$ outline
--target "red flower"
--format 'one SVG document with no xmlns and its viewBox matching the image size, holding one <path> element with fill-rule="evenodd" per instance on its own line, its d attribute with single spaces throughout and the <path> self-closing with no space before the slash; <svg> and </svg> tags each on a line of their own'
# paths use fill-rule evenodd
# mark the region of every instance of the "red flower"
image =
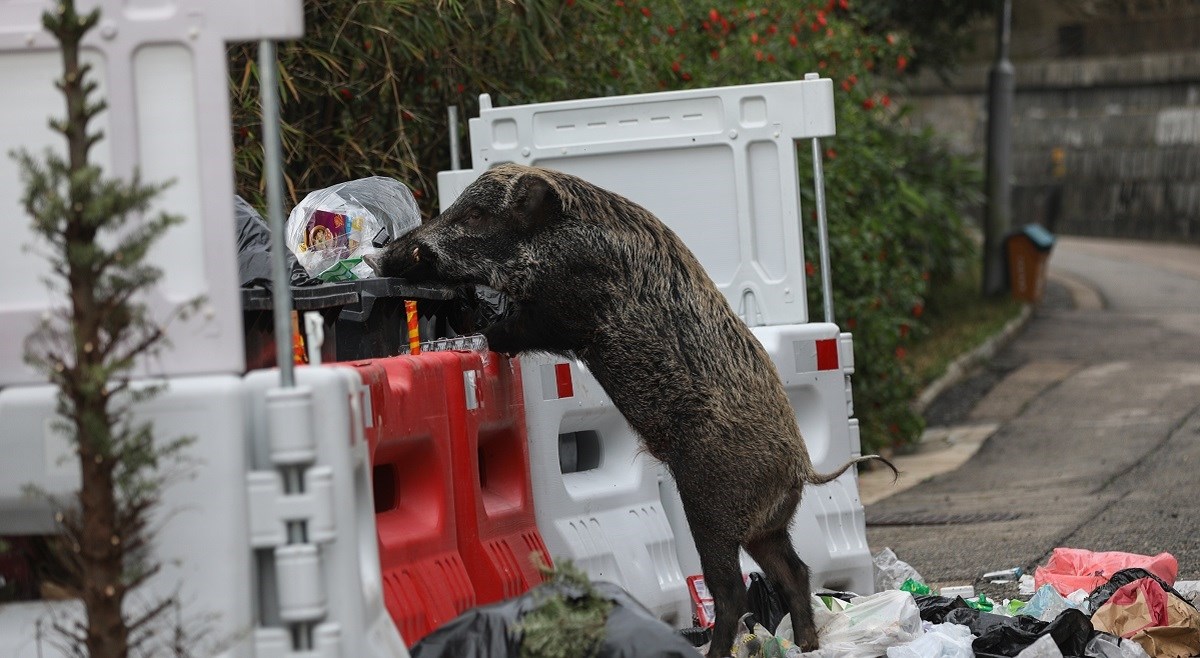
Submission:
<svg viewBox="0 0 1200 658">
<path fill-rule="evenodd" d="M 692 77 L 689 72 L 685 72 L 681 74 L 681 79 L 684 81 L 692 81 Z"/>
<path fill-rule="evenodd" d="M 797 35 L 793 34 L 789 36 L 789 41 L 790 45 L 794 47 L 798 46 L 798 40 Z"/>
<path fill-rule="evenodd" d="M 424 193 L 421 189 L 413 187 L 411 191 L 415 199 L 419 199 L 424 197 Z"/>
<path fill-rule="evenodd" d="M 764 57 L 762 50 L 756 50 L 755 54 L 756 60 L 760 62 L 763 61 Z"/>
<path fill-rule="evenodd" d="M 849 10 L 849 4 L 848 0 L 838 0 L 838 4 L 841 9 L 844 10 Z"/>
<path fill-rule="evenodd" d="M 886 36 L 886 40 L 889 45 L 894 45 L 896 42 L 896 36 L 890 33 Z"/>
<path fill-rule="evenodd" d="M 809 276 L 814 276 L 816 272 L 816 268 L 812 262 L 806 262 L 805 265 L 806 274 Z"/>
<path fill-rule="evenodd" d="M 720 20 L 720 14 L 715 8 L 711 8 L 709 14 L 709 18 L 712 22 L 716 22 Z"/>
<path fill-rule="evenodd" d="M 875 103 L 873 99 L 867 97 L 862 103 L 862 107 L 867 110 L 871 110 L 875 107 Z"/>
<path fill-rule="evenodd" d="M 852 85 L 849 80 L 842 80 L 844 81 L 840 84 L 843 89 L 843 90 L 848 92 L 852 89 Z"/>
<path fill-rule="evenodd" d="M 710 31 L 711 29 L 711 25 L 709 21 L 703 21 L 702 24 L 702 29 L 705 31 Z"/>
<path fill-rule="evenodd" d="M 776 62 L 776 58 L 774 54 L 768 54 L 767 57 L 767 61 L 771 63 L 772 63 Z"/>
<path fill-rule="evenodd" d="M 461 84 L 458 84 L 456 88 L 458 94 L 462 94 L 464 93 L 466 88 L 464 84 L 460 83 Z"/>
<path fill-rule="evenodd" d="M 817 22 L 823 27 L 827 25 L 826 15 L 824 11 L 817 11 Z"/>
<path fill-rule="evenodd" d="M 353 94 L 348 88 L 342 88 L 337 91 L 343 99 L 348 100 L 352 98 Z"/>
<path fill-rule="evenodd" d="M 827 62 L 821 59 L 818 63 L 818 68 L 824 70 L 827 66 Z"/>
<path fill-rule="evenodd" d="M 713 50 L 712 50 L 710 54 L 712 59 L 716 62 L 719 58 L 720 54 L 719 50 L 715 49 Z"/>
<path fill-rule="evenodd" d="M 899 334 L 901 338 L 905 338 L 909 335 L 910 331 L 909 325 L 905 324 L 901 324 L 899 328 Z"/>
<path fill-rule="evenodd" d="M 890 96 L 886 94 L 882 95 L 880 100 L 881 104 L 885 107 L 889 107 L 891 103 Z"/>
<path fill-rule="evenodd" d="M 650 17 L 652 12 L 651 11 L 648 7 L 642 7 L 640 10 L 643 15 L 648 18 Z"/>
<path fill-rule="evenodd" d="M 669 36 L 674 36 L 676 33 L 676 28 L 673 26 L 668 26 L 666 30 Z"/>
<path fill-rule="evenodd" d="M 825 152 L 825 157 L 831 160 L 836 159 L 838 153 L 832 148 L 828 148 Z"/>
<path fill-rule="evenodd" d="M 924 309 L 923 304 L 919 303 L 912 306 L 912 313 L 913 317 L 918 318 L 922 316 Z"/>
<path fill-rule="evenodd" d="M 897 71 L 903 71 L 906 69 L 908 62 L 907 58 L 903 54 L 897 57 Z"/>
<path fill-rule="evenodd" d="M 566 0 L 566 5 L 569 7 L 573 7 L 575 4 L 575 0 Z"/>
<path fill-rule="evenodd" d="M 767 29 L 768 33 L 772 34 L 776 34 L 778 32 L 778 28 L 776 24 L 770 24 Z"/>
<path fill-rule="evenodd" d="M 760 39 L 759 35 L 756 33 L 752 33 L 750 37 L 750 42 L 753 44 L 758 44 Z"/>
<path fill-rule="evenodd" d="M 672 63 L 671 68 L 674 72 L 679 72 L 681 68 L 681 64 L 677 61 Z"/>
<path fill-rule="evenodd" d="M 897 347 L 895 351 L 895 355 L 898 360 L 904 360 L 906 357 L 906 348 L 902 347 Z"/>
</svg>

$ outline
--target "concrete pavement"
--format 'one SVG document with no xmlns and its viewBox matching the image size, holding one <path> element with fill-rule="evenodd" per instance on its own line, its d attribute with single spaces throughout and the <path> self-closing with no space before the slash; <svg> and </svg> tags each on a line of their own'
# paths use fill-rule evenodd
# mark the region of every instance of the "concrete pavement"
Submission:
<svg viewBox="0 0 1200 658">
<path fill-rule="evenodd" d="M 1015 587 L 975 584 L 981 572 L 1019 566 L 1031 571 L 1057 546 L 1145 553 L 1172 552 L 1180 562 L 1180 579 L 1200 579 L 1200 505 L 1194 504 L 1200 465 L 1200 247 L 1061 237 L 1051 257 L 1053 283 L 1045 300 L 1019 335 L 966 378 L 937 397 L 925 412 L 931 428 L 917 455 L 899 458 L 902 488 L 878 487 L 871 472 L 862 478 L 870 544 L 875 551 L 888 546 L 935 584 L 972 584 L 997 596 L 1015 596 Z"/>
</svg>

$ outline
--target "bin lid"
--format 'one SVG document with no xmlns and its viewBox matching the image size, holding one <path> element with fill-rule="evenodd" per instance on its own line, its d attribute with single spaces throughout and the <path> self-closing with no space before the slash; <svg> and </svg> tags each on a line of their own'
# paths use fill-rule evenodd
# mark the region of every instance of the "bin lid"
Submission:
<svg viewBox="0 0 1200 658">
<path fill-rule="evenodd" d="M 450 300 L 454 298 L 456 293 L 452 287 L 436 284 L 412 283 L 400 278 L 392 277 L 378 277 L 358 280 L 351 282 L 362 296 L 372 296 L 377 298 L 392 297 L 413 300 L 419 299 L 428 300 Z"/>
<path fill-rule="evenodd" d="M 1055 236 L 1042 226 L 1038 224 L 1026 224 L 1015 231 L 1010 237 L 1014 237 L 1018 235 L 1022 235 L 1028 239 L 1038 250 L 1043 252 L 1051 250 L 1056 240 Z"/>
<path fill-rule="evenodd" d="M 292 286 L 293 309 L 299 311 L 317 310 L 342 306 L 358 303 L 360 296 L 352 282 L 340 282 L 300 287 Z M 243 311 L 261 311 L 273 309 L 273 299 L 270 290 L 263 288 L 243 288 L 241 291 Z"/>
</svg>

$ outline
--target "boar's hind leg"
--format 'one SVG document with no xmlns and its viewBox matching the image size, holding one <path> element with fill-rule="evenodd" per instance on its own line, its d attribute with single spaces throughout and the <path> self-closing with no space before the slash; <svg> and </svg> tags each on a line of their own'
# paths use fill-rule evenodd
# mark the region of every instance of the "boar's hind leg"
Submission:
<svg viewBox="0 0 1200 658">
<path fill-rule="evenodd" d="M 738 546 L 735 542 L 711 539 L 695 536 L 705 582 L 713 597 L 716 618 L 707 658 L 724 658 L 729 656 L 738 621 L 748 608 L 747 593 L 740 566 Z"/>
<path fill-rule="evenodd" d="M 810 571 L 795 551 L 788 530 L 789 521 L 799 500 L 799 490 L 789 495 L 788 505 L 780 509 L 786 509 L 786 517 L 769 529 L 753 538 L 745 544 L 746 550 L 764 571 L 772 583 L 783 595 L 791 616 L 795 643 L 805 651 L 812 651 L 818 648 L 810 595 Z"/>
</svg>

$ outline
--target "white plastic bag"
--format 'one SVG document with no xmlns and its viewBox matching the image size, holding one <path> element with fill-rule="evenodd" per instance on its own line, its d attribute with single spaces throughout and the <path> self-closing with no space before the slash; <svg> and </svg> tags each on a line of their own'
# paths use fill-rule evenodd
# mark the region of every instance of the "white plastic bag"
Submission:
<svg viewBox="0 0 1200 658">
<path fill-rule="evenodd" d="M 927 632 L 912 643 L 890 647 L 886 650 L 888 658 L 974 658 L 972 643 L 975 637 L 968 627 L 958 624 L 945 623 L 931 625 Z"/>
<path fill-rule="evenodd" d="M 1106 633 L 1098 633 L 1089 641 L 1084 650 L 1084 655 L 1093 658 L 1150 658 L 1144 649 L 1134 641 L 1115 637 Z"/>
<path fill-rule="evenodd" d="M 342 183 L 309 193 L 291 212 L 286 223 L 287 245 L 310 276 L 329 281 L 368 278 L 374 276 L 374 271 L 361 258 L 379 250 L 387 243 L 420 225 L 420 211 L 412 194 L 404 184 L 394 179 L 383 177 L 370 177 Z"/>
<path fill-rule="evenodd" d="M 919 609 L 910 593 L 897 590 L 888 590 L 870 596 L 853 598 L 845 610 L 837 613 L 830 612 L 814 596 L 814 615 L 820 647 L 817 651 L 801 654 L 806 658 L 873 658 L 885 654 L 888 648 L 909 643 L 922 635 L 922 625 Z M 790 619 L 784 618 L 779 631 L 791 632 Z"/>
<path fill-rule="evenodd" d="M 1051 635 L 1047 634 L 1040 637 L 1034 642 L 1017 654 L 1017 658 L 1063 658 L 1063 654 Z"/>
<path fill-rule="evenodd" d="M 904 582 L 911 579 L 925 584 L 923 577 L 911 566 L 898 558 L 890 548 L 885 548 L 873 557 L 876 592 L 899 589 Z"/>
</svg>

